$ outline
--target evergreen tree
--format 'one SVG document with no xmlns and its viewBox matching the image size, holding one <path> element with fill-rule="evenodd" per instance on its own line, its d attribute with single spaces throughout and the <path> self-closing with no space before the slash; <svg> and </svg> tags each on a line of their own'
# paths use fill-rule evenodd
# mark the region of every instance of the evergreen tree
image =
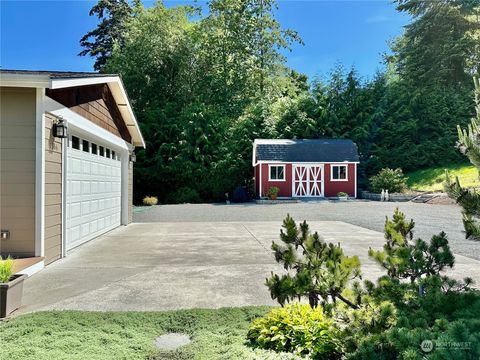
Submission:
<svg viewBox="0 0 480 360">
<path fill-rule="evenodd" d="M 377 251 L 370 248 L 368 254 L 387 271 L 387 275 L 393 279 L 409 279 L 412 284 L 416 284 L 424 277 L 437 276 L 448 267 L 453 267 L 454 261 L 454 257 L 449 247 L 447 237 L 444 232 L 433 236 L 429 244 L 421 239 L 413 239 L 413 234 L 414 224 L 413 220 L 407 221 L 404 214 L 396 208 L 392 220 L 386 219 L 385 226 L 385 236 L 386 242 L 382 251 Z"/>
<path fill-rule="evenodd" d="M 287 302 L 303 297 L 307 298 L 312 308 L 321 305 L 328 308 L 328 303 L 335 303 L 338 299 L 353 309 L 359 306 L 345 296 L 344 291 L 352 280 L 360 276 L 360 263 L 357 256 L 348 257 L 344 255 L 343 250 L 339 244 L 326 243 L 322 240 L 317 232 L 311 234 L 306 220 L 298 226 L 288 214 L 283 223 L 280 238 L 283 244 L 272 243 L 272 248 L 276 261 L 284 267 L 290 273 L 280 276 L 273 273 L 266 283 L 270 291 L 272 299 L 277 299 L 282 306 Z"/>
<path fill-rule="evenodd" d="M 449 177 L 447 172 L 447 181 L 445 187 L 450 197 L 454 199 L 463 209 L 463 221 L 466 237 L 473 240 L 480 240 L 480 195 L 479 190 L 463 188 L 460 183 L 458 177 L 454 180 Z M 470 124 L 467 129 L 462 129 L 459 125 L 458 130 L 458 146 L 461 152 L 468 157 L 469 161 L 480 171 L 480 87 L 479 76 L 474 76 L 475 91 L 476 117 L 472 119 Z"/>
<path fill-rule="evenodd" d="M 97 15 L 100 22 L 94 30 L 90 31 L 83 36 L 80 41 L 80 45 L 85 49 L 78 54 L 82 56 L 89 55 L 95 58 L 94 70 L 101 70 L 112 53 L 114 42 L 121 46 L 124 42 L 126 34 L 126 25 L 128 21 L 133 15 L 135 11 L 141 8 L 141 0 L 133 0 L 133 6 L 131 6 L 128 0 L 99 0 L 97 4 L 92 7 L 89 14 L 91 16 Z"/>
</svg>

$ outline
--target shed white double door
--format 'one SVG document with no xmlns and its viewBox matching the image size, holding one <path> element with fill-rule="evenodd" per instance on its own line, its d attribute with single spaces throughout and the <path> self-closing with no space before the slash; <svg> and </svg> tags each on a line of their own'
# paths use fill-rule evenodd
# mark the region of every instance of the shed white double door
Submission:
<svg viewBox="0 0 480 360">
<path fill-rule="evenodd" d="M 293 174 L 292 191 L 294 197 L 324 197 L 324 164 L 294 164 L 292 167 Z"/>
<path fill-rule="evenodd" d="M 79 136 L 78 148 L 72 147 L 72 137 L 70 137 L 67 149 L 66 195 L 66 250 L 71 249 L 108 231 L 120 225 L 121 221 L 121 169 L 122 163 L 117 155 L 109 149 L 107 144 L 93 143 L 89 140 Z"/>
</svg>

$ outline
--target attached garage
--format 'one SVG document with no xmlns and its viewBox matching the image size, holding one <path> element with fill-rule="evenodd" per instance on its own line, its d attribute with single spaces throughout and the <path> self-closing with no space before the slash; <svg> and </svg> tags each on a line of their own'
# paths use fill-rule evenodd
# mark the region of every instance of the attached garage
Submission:
<svg viewBox="0 0 480 360">
<path fill-rule="evenodd" d="M 52 72 L 1 70 L 1 179 L 2 190 L 0 194 L 2 206 L 0 215 L 2 235 L 0 242 L 1 256 L 11 255 L 18 258 L 37 257 L 44 265 L 68 255 L 68 251 L 117 227 L 132 222 L 132 203 L 133 155 L 136 147 L 145 147 L 144 141 L 119 75 L 93 73 Z"/>
</svg>

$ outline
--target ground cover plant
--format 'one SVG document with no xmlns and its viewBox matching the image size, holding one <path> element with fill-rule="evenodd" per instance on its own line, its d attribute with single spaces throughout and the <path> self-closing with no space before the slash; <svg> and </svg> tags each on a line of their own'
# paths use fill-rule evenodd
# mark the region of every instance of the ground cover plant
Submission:
<svg viewBox="0 0 480 360">
<path fill-rule="evenodd" d="M 180 360 L 203 359 L 207 360 L 236 359 L 292 360 L 296 358 L 293 354 L 279 355 L 270 351 L 253 349 L 246 344 L 245 338 L 250 322 L 269 311 L 269 307 L 246 307 L 203 310 L 186 310 L 163 312 L 98 312 L 56 311 L 40 312 L 19 316 L 0 322 L 0 359 L 19 360 L 43 360 L 47 359 L 64 360 L 141 360 Z M 154 338 L 169 332 L 179 332 L 187 334 L 192 337 L 192 343 L 175 351 L 162 351 L 154 347 Z"/>
</svg>

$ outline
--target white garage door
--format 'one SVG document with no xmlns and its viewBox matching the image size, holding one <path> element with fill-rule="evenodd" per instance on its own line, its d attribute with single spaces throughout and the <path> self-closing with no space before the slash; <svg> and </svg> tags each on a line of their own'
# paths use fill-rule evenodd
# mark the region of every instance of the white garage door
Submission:
<svg viewBox="0 0 480 360">
<path fill-rule="evenodd" d="M 70 136 L 67 153 L 67 163 L 66 216 L 66 250 L 70 249 L 96 237 L 120 225 L 121 219 L 121 162 L 116 152 L 111 150 L 108 145 L 90 141 L 89 139 L 75 136 Z"/>
</svg>

